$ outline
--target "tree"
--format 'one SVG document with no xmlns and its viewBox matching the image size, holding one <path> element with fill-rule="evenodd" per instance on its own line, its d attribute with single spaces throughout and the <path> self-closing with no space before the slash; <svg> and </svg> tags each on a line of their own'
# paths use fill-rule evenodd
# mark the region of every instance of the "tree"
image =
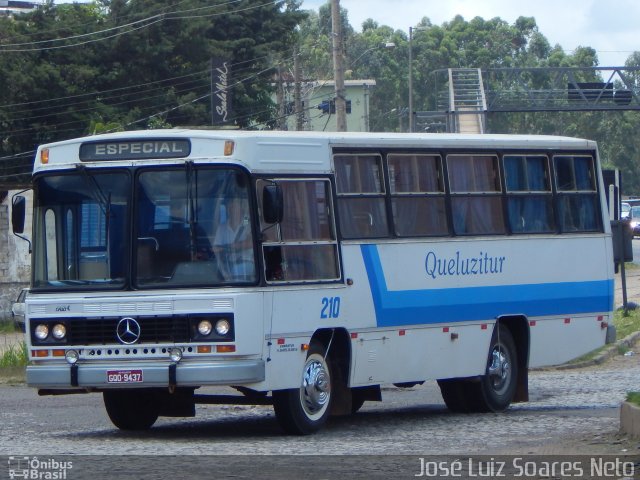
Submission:
<svg viewBox="0 0 640 480">
<path fill-rule="evenodd" d="M 223 0 L 100 0 L 93 3 L 55 4 L 49 0 L 43 6 L 28 14 L 0 18 L 0 80 L 4 86 L 0 93 L 0 173 L 10 182 L 27 183 L 28 175 L 16 177 L 10 175 L 27 172 L 38 144 L 109 130 L 152 128 L 174 125 L 206 125 L 210 123 L 211 58 L 216 55 L 232 62 L 232 79 L 235 122 L 240 127 L 270 120 L 272 59 L 291 57 L 296 26 L 305 18 L 297 0 L 283 0 L 258 4 L 250 0 L 231 2 Z"/>
</svg>

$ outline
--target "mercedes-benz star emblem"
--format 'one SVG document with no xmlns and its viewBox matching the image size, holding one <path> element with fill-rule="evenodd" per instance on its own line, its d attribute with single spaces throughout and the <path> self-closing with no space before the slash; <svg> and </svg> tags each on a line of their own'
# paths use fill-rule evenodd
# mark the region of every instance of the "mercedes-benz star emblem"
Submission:
<svg viewBox="0 0 640 480">
<path fill-rule="evenodd" d="M 130 345 L 135 343 L 139 340 L 141 333 L 141 328 L 139 323 L 134 319 L 130 317 L 126 317 L 121 319 L 118 323 L 116 333 L 119 341 L 124 344 Z"/>
</svg>

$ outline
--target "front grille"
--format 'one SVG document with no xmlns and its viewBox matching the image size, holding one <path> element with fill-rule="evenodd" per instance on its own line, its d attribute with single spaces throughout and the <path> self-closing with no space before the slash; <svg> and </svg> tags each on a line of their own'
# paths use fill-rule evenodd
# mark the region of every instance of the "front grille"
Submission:
<svg viewBox="0 0 640 480">
<path fill-rule="evenodd" d="M 190 326 L 189 318 L 185 316 L 158 316 L 156 317 L 134 317 L 140 326 L 140 340 L 135 344 L 181 343 L 190 342 Z M 120 344 L 117 335 L 117 326 L 122 317 L 102 318 L 73 318 L 67 320 L 68 345 L 99 345 Z"/>
</svg>

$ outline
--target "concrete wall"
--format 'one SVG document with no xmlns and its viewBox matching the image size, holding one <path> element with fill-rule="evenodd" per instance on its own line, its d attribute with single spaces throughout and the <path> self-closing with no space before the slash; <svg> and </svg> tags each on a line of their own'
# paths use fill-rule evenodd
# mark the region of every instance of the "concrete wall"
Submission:
<svg viewBox="0 0 640 480">
<path fill-rule="evenodd" d="M 31 260 L 29 252 L 29 243 L 13 235 L 11 227 L 11 205 L 12 197 L 15 191 L 10 191 L 6 198 L 0 204 L 0 321 L 11 321 L 11 306 L 18 294 L 19 290 L 29 284 L 31 271 Z M 27 218 L 25 224 L 25 236 L 31 238 L 32 212 L 32 191 L 22 193 L 27 199 Z"/>
</svg>

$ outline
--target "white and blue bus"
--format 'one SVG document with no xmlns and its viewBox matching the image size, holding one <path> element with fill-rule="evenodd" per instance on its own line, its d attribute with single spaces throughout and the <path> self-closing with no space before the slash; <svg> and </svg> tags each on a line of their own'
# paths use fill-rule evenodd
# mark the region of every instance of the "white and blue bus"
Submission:
<svg viewBox="0 0 640 480">
<path fill-rule="evenodd" d="M 614 280 L 611 237 L 596 144 L 588 140 L 543 136 L 305 133 L 185 130 L 175 129 L 102 135 L 43 145 L 37 150 L 33 178 L 32 287 L 26 304 L 27 382 L 44 394 L 102 392 L 108 416 L 121 429 L 149 429 L 160 416 L 194 416 L 197 403 L 271 404 L 284 431 L 303 435 L 318 430 L 330 415 L 354 414 L 367 400 L 381 400 L 381 384 L 409 386 L 437 379 L 446 405 L 455 412 L 504 411 L 512 402 L 528 400 L 528 368 L 562 363 L 602 346 L 612 317 Z M 221 397 L 197 393 L 199 386 L 234 386 L 240 393 Z M 25 198 L 13 199 L 14 232 L 24 229 Z"/>
</svg>

